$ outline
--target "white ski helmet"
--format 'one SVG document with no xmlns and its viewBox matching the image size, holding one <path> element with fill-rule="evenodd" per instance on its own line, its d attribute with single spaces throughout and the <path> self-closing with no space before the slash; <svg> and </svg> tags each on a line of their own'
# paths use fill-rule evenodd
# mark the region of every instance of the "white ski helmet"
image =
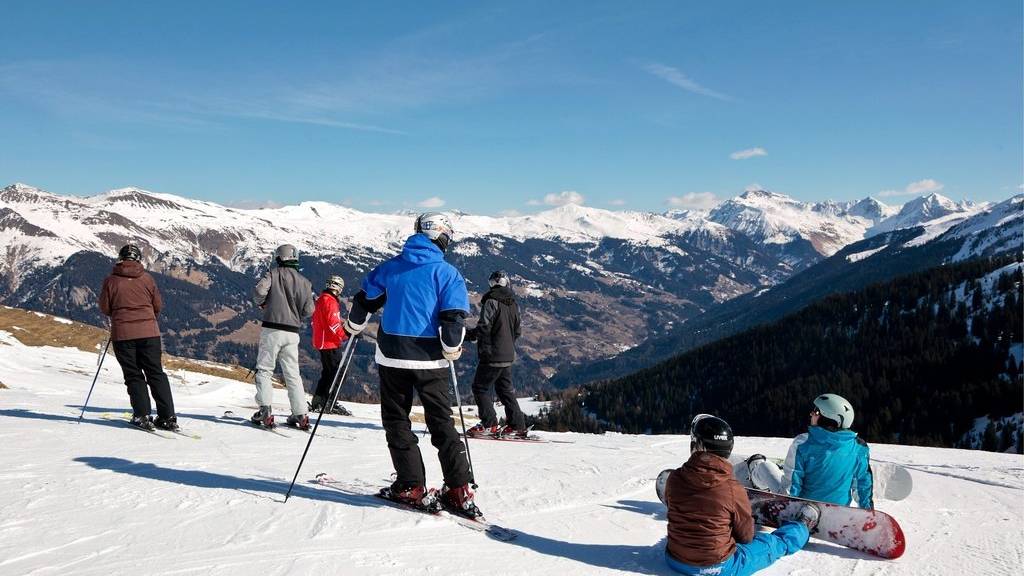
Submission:
<svg viewBox="0 0 1024 576">
<path fill-rule="evenodd" d="M 445 214 L 437 212 L 427 212 L 418 216 L 415 222 L 415 232 L 424 234 L 437 245 L 442 251 L 446 249 L 454 235 L 454 229 L 449 219 Z"/>
<path fill-rule="evenodd" d="M 326 289 L 330 290 L 340 295 L 344 289 L 345 284 L 344 280 L 341 276 L 337 275 L 333 275 L 328 278 L 326 285 Z"/>
<path fill-rule="evenodd" d="M 851 404 L 845 399 L 838 395 L 829 393 L 818 396 L 814 401 L 814 405 L 823 417 L 827 418 L 835 422 L 840 429 L 849 429 L 852 425 L 854 418 L 854 410 Z"/>
</svg>

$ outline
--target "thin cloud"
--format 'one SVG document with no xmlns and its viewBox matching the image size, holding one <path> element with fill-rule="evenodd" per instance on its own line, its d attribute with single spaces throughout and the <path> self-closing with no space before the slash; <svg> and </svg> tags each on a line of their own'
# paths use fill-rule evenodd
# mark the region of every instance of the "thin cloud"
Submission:
<svg viewBox="0 0 1024 576">
<path fill-rule="evenodd" d="M 922 179 L 922 180 L 911 182 L 902 190 L 884 190 L 879 193 L 879 197 L 906 196 L 916 196 L 938 192 L 944 189 L 944 184 L 933 179 Z"/>
<path fill-rule="evenodd" d="M 714 193 L 708 192 L 695 192 L 686 194 L 679 196 L 674 196 L 666 199 L 666 204 L 672 208 L 681 209 L 707 210 L 713 208 L 721 202 Z"/>
<path fill-rule="evenodd" d="M 617 206 L 617 207 L 626 205 L 627 203 L 625 200 L 621 199 L 614 199 L 609 201 L 606 203 L 612 206 Z"/>
<path fill-rule="evenodd" d="M 434 196 L 423 200 L 417 203 L 416 205 L 421 208 L 439 208 L 444 206 L 446 202 L 441 198 L 437 196 Z"/>
<path fill-rule="evenodd" d="M 767 156 L 767 153 L 765 149 L 761 147 L 756 147 L 734 152 L 730 154 L 730 158 L 734 160 L 743 160 L 760 156 Z"/>
<path fill-rule="evenodd" d="M 673 85 L 689 92 L 725 101 L 736 101 L 733 97 L 713 90 L 701 85 L 688 77 L 679 69 L 659 63 L 652 63 L 642 66 L 645 71 Z"/>
<path fill-rule="evenodd" d="M 509 209 L 505 210 L 499 211 L 499 215 L 503 217 L 517 217 L 522 215 L 520 211 L 513 209 Z"/>
<path fill-rule="evenodd" d="M 550 193 L 546 195 L 543 200 L 543 203 L 550 206 L 562 206 L 570 204 L 583 205 L 585 199 L 583 195 L 576 191 L 571 190 L 567 190 L 556 193 Z"/>
</svg>

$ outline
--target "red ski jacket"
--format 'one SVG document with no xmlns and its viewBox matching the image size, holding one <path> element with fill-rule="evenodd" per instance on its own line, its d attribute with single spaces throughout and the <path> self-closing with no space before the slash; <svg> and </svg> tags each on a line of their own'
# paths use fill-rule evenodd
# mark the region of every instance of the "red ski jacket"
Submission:
<svg viewBox="0 0 1024 576">
<path fill-rule="evenodd" d="M 316 302 L 312 321 L 312 339 L 314 347 L 319 350 L 337 349 L 348 337 L 342 327 L 340 300 L 329 291 L 323 291 Z"/>
</svg>

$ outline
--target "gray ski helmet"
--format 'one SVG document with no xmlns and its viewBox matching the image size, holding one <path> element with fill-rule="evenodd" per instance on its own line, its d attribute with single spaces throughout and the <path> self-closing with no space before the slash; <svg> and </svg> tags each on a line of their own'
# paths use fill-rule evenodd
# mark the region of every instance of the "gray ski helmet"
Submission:
<svg viewBox="0 0 1024 576">
<path fill-rule="evenodd" d="M 692 421 L 690 430 L 691 446 L 691 453 L 695 451 L 706 451 L 727 459 L 732 453 L 734 443 L 734 436 L 730 426 L 723 419 L 707 414 L 698 414 Z"/>
<path fill-rule="evenodd" d="M 505 271 L 501 270 L 497 270 L 492 273 L 489 278 L 488 282 L 491 287 L 498 286 L 507 287 L 509 284 L 509 276 Z"/>
<path fill-rule="evenodd" d="M 299 252 L 296 247 L 290 244 L 284 244 L 277 247 L 275 254 L 276 259 L 281 262 L 294 262 L 299 260 Z"/>
<path fill-rule="evenodd" d="M 454 235 L 454 229 L 448 217 L 442 213 L 434 212 L 430 212 L 419 215 L 415 222 L 415 232 L 424 234 L 438 246 L 443 252 L 447 247 Z"/>
<path fill-rule="evenodd" d="M 136 261 L 141 261 L 142 257 L 142 253 L 139 247 L 133 244 L 127 244 L 120 249 L 118 255 L 118 260 L 121 261 L 131 260 Z"/>
<path fill-rule="evenodd" d="M 851 404 L 844 398 L 835 394 L 828 393 L 818 396 L 814 401 L 814 405 L 818 410 L 822 416 L 836 423 L 840 429 L 849 429 L 852 425 L 854 418 L 854 410 Z"/>
<path fill-rule="evenodd" d="M 330 290 L 340 295 L 343 290 L 345 285 L 344 280 L 341 276 L 335 275 L 331 275 L 328 279 L 326 283 L 326 289 Z"/>
</svg>

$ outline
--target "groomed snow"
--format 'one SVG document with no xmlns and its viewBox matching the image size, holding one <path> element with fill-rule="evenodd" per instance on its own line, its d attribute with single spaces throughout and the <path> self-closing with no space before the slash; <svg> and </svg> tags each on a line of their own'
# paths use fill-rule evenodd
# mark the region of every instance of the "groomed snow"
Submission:
<svg viewBox="0 0 1024 576">
<path fill-rule="evenodd" d="M 678 466 L 687 455 L 687 436 L 541 434 L 570 443 L 535 445 L 477 441 L 470 444 L 480 486 L 477 502 L 492 520 L 520 533 L 516 541 L 504 544 L 445 520 L 381 506 L 374 498 L 352 496 L 310 483 L 317 472 L 327 472 L 356 489 L 367 490 L 387 483 L 391 468 L 376 406 L 349 404 L 356 417 L 325 417 L 290 501 L 281 502 L 308 436 L 286 429 L 287 438 L 216 419 L 227 409 L 246 416 L 253 407 L 252 385 L 175 370 L 170 376 L 182 427 L 203 439 L 158 438 L 98 416 L 128 410 L 128 400 L 112 357 L 104 367 L 84 423 L 75 422 L 96 366 L 96 355 L 71 349 L 26 348 L 5 332 L 0 337 L 0 399 L 0 575 L 61 574 L 90 575 L 133 574 L 219 575 L 252 574 L 462 574 L 515 575 L 672 574 L 663 562 L 664 510 L 654 497 L 653 479 L 661 469 Z M 1021 533 L 1024 484 L 1024 460 L 1021 456 L 946 449 L 874 445 L 874 458 L 911 465 L 916 489 L 906 501 L 877 503 L 900 520 L 908 537 L 908 553 L 897 561 L 884 561 L 813 540 L 804 551 L 783 559 L 761 574 L 1011 574 L 1020 569 L 1024 555 Z M 736 451 L 783 457 L 789 444 L 787 438 L 739 438 Z M 441 482 L 434 452 L 425 436 L 422 442 L 429 481 Z M 284 390 L 278 390 L 277 413 L 286 414 Z"/>
</svg>

